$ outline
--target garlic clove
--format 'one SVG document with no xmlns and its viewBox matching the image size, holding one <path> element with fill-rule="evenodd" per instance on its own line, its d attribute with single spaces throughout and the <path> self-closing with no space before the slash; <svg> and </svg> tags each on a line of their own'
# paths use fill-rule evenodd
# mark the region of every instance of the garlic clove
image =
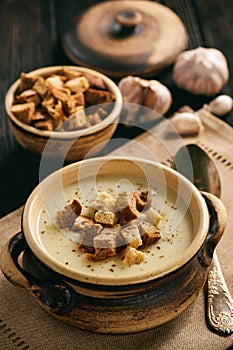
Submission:
<svg viewBox="0 0 233 350">
<path fill-rule="evenodd" d="M 227 95 L 219 95 L 219 96 L 212 100 L 207 106 L 208 110 L 214 114 L 218 116 L 223 116 L 228 113 L 233 109 L 233 98 Z"/>
<path fill-rule="evenodd" d="M 172 103 L 172 97 L 171 93 L 167 87 L 158 81 L 154 80 L 151 80 L 149 86 L 145 88 L 144 92 L 143 105 L 154 110 L 161 115 L 164 115 L 169 109 Z"/>
<path fill-rule="evenodd" d="M 170 90 L 163 84 L 156 80 L 149 80 L 143 79 L 139 77 L 128 76 L 120 80 L 118 86 L 122 92 L 124 102 L 128 102 L 142 105 L 151 109 L 156 112 L 154 115 L 153 119 L 158 116 L 166 113 L 170 107 L 172 102 L 172 96 Z M 150 120 L 143 120 L 146 121 L 151 121 L 152 113 L 147 113 L 148 117 L 150 114 Z"/>
<path fill-rule="evenodd" d="M 214 48 L 208 48 L 200 47 L 195 49 L 185 51 L 178 55 L 176 61 L 174 65 L 172 74 L 172 78 L 174 82 L 177 86 L 194 94 L 213 95 L 219 92 L 228 80 L 229 78 L 229 71 L 226 59 L 222 52 Z"/>
<path fill-rule="evenodd" d="M 132 76 L 128 76 L 123 78 L 119 81 L 118 86 L 122 94 L 124 102 L 133 103 L 142 105 L 143 99 L 143 87 L 134 79 L 136 78 Z"/>
<path fill-rule="evenodd" d="M 169 121 L 172 127 L 171 129 L 172 129 L 171 133 L 173 134 L 177 132 L 182 136 L 189 136 L 197 134 L 203 129 L 203 125 L 201 119 L 198 114 L 194 113 L 186 112 L 181 112 L 183 113 L 178 113 L 173 116 Z"/>
</svg>

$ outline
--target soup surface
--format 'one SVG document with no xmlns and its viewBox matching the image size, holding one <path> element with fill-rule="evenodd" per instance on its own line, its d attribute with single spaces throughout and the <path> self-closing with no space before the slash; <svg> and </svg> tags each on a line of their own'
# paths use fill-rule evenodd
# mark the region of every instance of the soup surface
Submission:
<svg viewBox="0 0 233 350">
<path fill-rule="evenodd" d="M 192 217 L 187 204 L 174 192 L 161 183 L 156 184 L 156 187 L 145 181 L 140 177 L 134 176 L 123 178 L 120 176 L 109 176 L 105 175 L 95 179 L 86 178 L 66 186 L 62 194 L 58 193 L 54 195 L 53 200 L 46 204 L 40 214 L 38 221 L 39 236 L 41 248 L 53 259 L 68 269 L 79 271 L 82 275 L 81 279 L 87 282 L 99 277 L 112 279 L 132 277 L 147 273 L 163 270 L 175 262 L 182 254 L 192 241 L 195 229 Z M 147 247 L 143 250 L 146 256 L 145 260 L 139 264 L 128 265 L 120 260 L 119 256 L 111 257 L 102 261 L 92 261 L 86 258 L 84 253 L 79 250 L 77 245 L 80 235 L 71 231 L 59 228 L 57 224 L 57 212 L 62 209 L 74 199 L 77 199 L 83 206 L 82 214 L 88 216 L 90 212 L 89 204 L 95 199 L 98 192 L 107 191 L 112 197 L 117 197 L 117 194 L 126 190 L 131 192 L 136 191 L 149 191 L 152 197 L 152 207 L 161 214 L 162 218 L 158 227 L 161 232 L 162 238 L 154 245 Z"/>
</svg>

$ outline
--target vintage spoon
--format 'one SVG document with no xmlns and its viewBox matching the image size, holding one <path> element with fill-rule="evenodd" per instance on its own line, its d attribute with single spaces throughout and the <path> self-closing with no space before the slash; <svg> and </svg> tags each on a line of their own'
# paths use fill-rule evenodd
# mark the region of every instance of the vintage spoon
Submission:
<svg viewBox="0 0 233 350">
<path fill-rule="evenodd" d="M 174 158 L 174 168 L 192 181 L 199 190 L 211 193 L 218 197 L 221 195 L 221 188 L 219 175 L 214 163 L 204 150 L 195 144 L 190 144 L 179 149 Z M 223 276 L 216 252 L 214 252 L 213 258 L 208 277 L 208 287 L 207 310 L 207 318 L 210 325 L 218 332 L 224 334 L 231 334 L 233 331 L 233 301 Z"/>
</svg>

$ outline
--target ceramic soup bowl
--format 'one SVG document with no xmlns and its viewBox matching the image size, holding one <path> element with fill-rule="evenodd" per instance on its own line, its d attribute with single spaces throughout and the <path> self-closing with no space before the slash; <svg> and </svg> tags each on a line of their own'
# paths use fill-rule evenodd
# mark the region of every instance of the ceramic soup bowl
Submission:
<svg viewBox="0 0 233 350">
<path fill-rule="evenodd" d="M 22 218 L 22 232 L 14 236 L 3 249 L 1 256 L 1 267 L 6 278 L 32 295 L 45 310 L 64 321 L 83 329 L 104 333 L 120 334 L 137 332 L 159 326 L 173 319 L 186 309 L 196 298 L 205 283 L 215 247 L 219 241 L 224 230 L 226 219 L 225 209 L 221 201 L 209 193 L 200 193 L 192 183 L 175 171 L 161 164 L 136 158 L 111 157 L 103 157 L 81 161 L 69 165 L 45 178 L 35 189 L 27 200 Z M 120 193 L 127 191 L 131 193 L 139 191 L 150 193 L 152 200 L 150 206 L 159 213 L 161 219 L 158 225 L 161 236 L 157 242 L 139 250 L 145 259 L 137 263 L 127 264 L 119 254 L 99 261 L 92 260 L 78 247 L 79 235 L 67 229 L 61 229 L 57 222 L 57 213 L 75 198 L 82 204 L 82 215 L 90 215 L 90 203 L 103 191 L 115 198 Z M 139 215 L 146 215 L 143 211 Z"/>
</svg>

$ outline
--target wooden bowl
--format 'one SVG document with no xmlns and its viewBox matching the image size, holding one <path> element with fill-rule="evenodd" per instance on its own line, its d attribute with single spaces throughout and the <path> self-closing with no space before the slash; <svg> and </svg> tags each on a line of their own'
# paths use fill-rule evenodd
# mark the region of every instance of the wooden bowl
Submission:
<svg viewBox="0 0 233 350">
<path fill-rule="evenodd" d="M 90 73 L 98 77 L 102 78 L 109 91 L 114 94 L 115 100 L 111 111 L 104 120 L 97 124 L 81 130 L 71 131 L 47 131 L 38 129 L 23 122 L 16 118 L 11 111 L 12 104 L 14 99 L 14 95 L 19 84 L 20 80 L 15 81 L 6 93 L 5 102 L 5 107 L 11 129 L 16 139 L 21 146 L 32 153 L 34 156 L 39 157 L 42 155 L 49 158 L 61 158 L 65 160 L 65 162 L 73 162 L 84 158 L 87 154 L 92 155 L 96 154 L 105 146 L 107 141 L 111 138 L 117 126 L 122 106 L 122 96 L 120 91 L 116 84 L 108 77 L 94 70 L 83 67 L 73 66 L 65 66 L 74 71 L 85 72 Z M 52 66 L 38 69 L 30 72 L 29 74 L 33 76 L 45 76 L 58 72 L 63 66 Z"/>
<path fill-rule="evenodd" d="M 226 219 L 225 209 L 221 201 L 212 195 L 206 193 L 202 195 L 188 180 L 176 172 L 158 163 L 135 158 L 103 157 L 83 161 L 69 165 L 46 178 L 32 193 L 25 206 L 22 221 L 22 232 L 12 238 L 2 250 L 1 259 L 1 267 L 4 274 L 10 281 L 34 296 L 41 306 L 50 313 L 64 321 L 83 329 L 104 333 L 116 334 L 138 332 L 162 325 L 180 314 L 195 300 L 206 280 L 214 249 L 219 241 L 224 230 Z M 106 190 L 115 195 L 119 189 L 126 188 L 134 190 L 139 186 L 141 190 L 149 189 L 153 195 L 153 207 L 160 210 L 162 217 L 160 228 L 163 238 L 145 251 L 146 260 L 140 264 L 126 265 L 118 256 L 95 262 L 89 261 L 77 249 L 77 243 L 57 228 L 54 220 L 57 212 L 69 200 L 81 194 L 85 204 L 97 189 Z M 23 252 L 23 267 L 19 263 L 19 258 Z"/>
</svg>

